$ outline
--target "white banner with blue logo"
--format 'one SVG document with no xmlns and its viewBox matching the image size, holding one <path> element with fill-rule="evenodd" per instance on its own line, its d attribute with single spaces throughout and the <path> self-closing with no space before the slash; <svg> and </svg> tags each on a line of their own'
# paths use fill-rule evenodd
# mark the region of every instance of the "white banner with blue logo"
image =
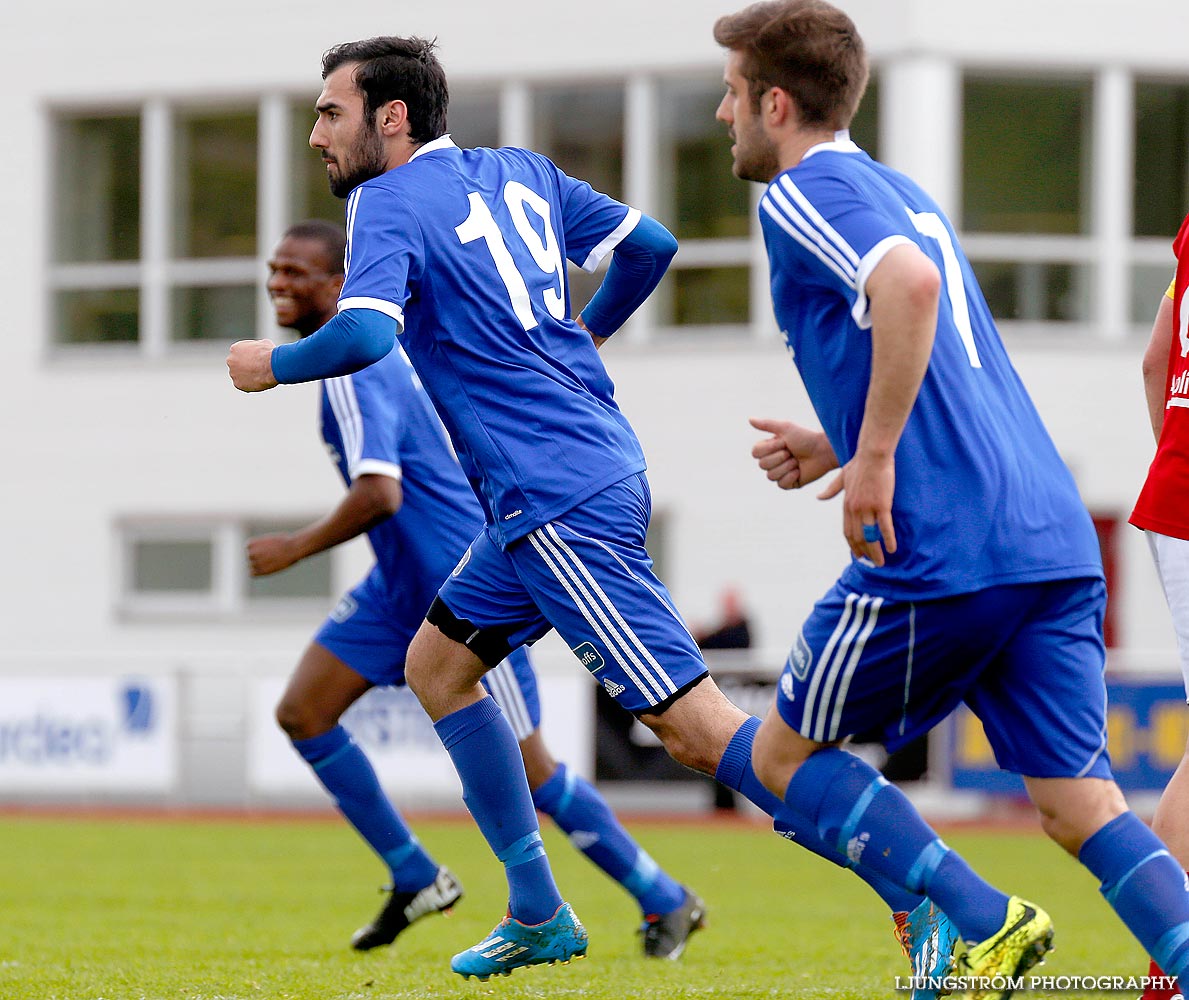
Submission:
<svg viewBox="0 0 1189 1000">
<path fill-rule="evenodd" d="M 0 792 L 160 792 L 173 790 L 177 776 L 177 685 L 174 677 L 95 676 L 41 676 L 34 678 L 0 677 Z"/>
<path fill-rule="evenodd" d="M 430 793 L 437 797 L 461 800 L 460 786 L 448 755 L 444 751 L 430 721 L 414 695 L 406 688 L 373 688 L 344 714 L 342 724 L 369 756 L 380 779 L 395 792 Z M 287 682 L 287 677 L 258 678 L 252 682 L 248 713 L 247 767 L 249 787 L 262 793 L 320 793 L 320 786 L 277 725 L 273 710 Z"/>
<path fill-rule="evenodd" d="M 451 761 L 415 696 L 406 688 L 374 688 L 349 709 L 341 721 L 369 757 L 384 786 L 400 801 L 412 799 L 442 807 L 461 806 L 461 788 Z M 249 689 L 247 749 L 248 786 L 257 793 L 316 796 L 324 793 L 277 725 L 273 712 L 288 680 L 283 677 L 255 678 Z M 574 668 L 568 652 L 564 672 L 537 671 L 542 708 L 541 731 L 553 756 L 590 777 L 593 767 L 594 687 L 582 671 Z"/>
</svg>

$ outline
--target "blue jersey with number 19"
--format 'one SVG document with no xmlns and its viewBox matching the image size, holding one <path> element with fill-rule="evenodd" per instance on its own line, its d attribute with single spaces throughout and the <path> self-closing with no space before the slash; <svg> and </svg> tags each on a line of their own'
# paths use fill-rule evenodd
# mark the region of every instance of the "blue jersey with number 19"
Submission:
<svg viewBox="0 0 1189 1000">
<path fill-rule="evenodd" d="M 448 430 L 497 540 L 503 546 L 539 527 L 609 485 L 645 468 L 639 441 L 613 399 L 613 386 L 588 333 L 570 319 L 566 259 L 590 271 L 638 224 L 639 213 L 559 171 L 546 157 L 521 149 L 460 149 L 445 135 L 421 147 L 409 162 L 359 186 L 347 200 L 347 271 L 338 309 L 367 308 L 383 311 L 401 323 L 400 340 Z"/>
<path fill-rule="evenodd" d="M 872 360 L 867 280 L 888 251 L 901 244 L 914 244 L 933 260 L 943 277 L 936 336 L 928 368 L 896 451 L 892 516 L 899 548 L 880 569 L 866 560 L 854 560 L 840 582 L 853 590 L 905 601 L 974 592 L 995 585 L 1102 575 L 1096 532 L 1073 482 L 1008 358 L 973 273 L 943 212 L 912 180 L 871 159 L 841 132 L 834 141 L 813 147 L 800 163 L 775 177 L 761 200 L 760 216 L 769 257 L 774 311 L 824 430 L 841 464 L 853 457 L 864 413 Z"/>
</svg>

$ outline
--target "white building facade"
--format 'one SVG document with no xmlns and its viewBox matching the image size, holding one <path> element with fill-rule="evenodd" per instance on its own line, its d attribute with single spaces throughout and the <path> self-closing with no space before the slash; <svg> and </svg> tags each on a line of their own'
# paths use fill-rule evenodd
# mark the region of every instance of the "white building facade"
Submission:
<svg viewBox="0 0 1189 1000">
<path fill-rule="evenodd" d="M 215 0 L 184 12 L 143 0 L 56 1 L 0 12 L 0 48 L 7 71 L 7 155 L 0 163 L 1 272 L 7 276 L 4 508 L 8 530 L 0 577 L 0 710 L 0 798 L 128 794 L 190 802 L 260 801 L 304 790 L 303 778 L 269 771 L 270 749 L 255 750 L 270 698 L 337 594 L 365 572 L 370 554 L 361 542 L 267 582 L 247 579 L 242 543 L 251 533 L 314 519 L 338 500 L 339 486 L 316 438 L 316 390 L 306 385 L 248 397 L 231 389 L 222 359 L 231 340 L 277 336 L 264 290 L 265 260 L 285 225 L 308 216 L 338 217 L 316 155 L 306 146 L 322 51 L 336 42 L 388 32 L 436 37 L 453 89 L 451 128 L 461 145 L 524 144 L 552 155 L 563 168 L 662 220 L 683 246 L 662 287 L 603 353 L 649 457 L 660 570 L 691 623 L 712 624 L 724 588 L 738 589 L 774 675 L 800 622 L 846 560 L 839 504 L 775 490 L 752 465 L 750 415 L 815 420 L 771 316 L 752 188 L 731 178 L 726 132 L 714 119 L 724 58 L 710 36 L 714 18 L 735 8 L 702 0 L 608 1 L 584 8 L 529 0 L 413 2 Z M 955 220 L 1018 367 L 1102 528 L 1111 570 L 1111 668 L 1177 676 L 1173 631 L 1142 537 L 1125 523 L 1153 450 L 1138 368 L 1147 332 L 1173 266 L 1170 241 L 1189 205 L 1189 69 L 1173 0 L 999 0 L 855 0 L 843 3 L 869 44 L 874 82 L 853 131 L 863 146 L 928 187 Z M 77 720 L 93 699 L 112 701 L 106 725 L 124 727 L 151 697 L 173 735 L 170 762 L 139 784 L 37 781 L 38 772 L 88 741 L 55 714 L 59 696 L 27 690 L 29 678 L 112 680 L 66 713 Z M 590 716 L 592 693 L 560 644 L 545 642 L 540 658 L 558 750 L 589 771 Z M 593 287 L 574 275 L 575 308 Z M 4 783 L 5 760 L 25 776 Z"/>
</svg>

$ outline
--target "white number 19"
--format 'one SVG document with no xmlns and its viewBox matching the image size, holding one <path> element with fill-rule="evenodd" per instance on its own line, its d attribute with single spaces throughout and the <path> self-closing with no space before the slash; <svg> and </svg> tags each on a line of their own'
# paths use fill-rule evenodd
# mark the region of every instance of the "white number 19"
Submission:
<svg viewBox="0 0 1189 1000">
<path fill-rule="evenodd" d="M 549 203 L 538 194 L 519 182 L 510 180 L 503 189 L 503 198 L 518 234 L 541 271 L 557 280 L 557 288 L 546 288 L 542 296 L 545 307 L 551 316 L 561 319 L 565 313 L 565 266 L 556 234 L 551 224 Z M 478 193 L 473 192 L 468 195 L 471 213 L 455 230 L 460 242 L 465 245 L 480 239 L 484 240 L 507 292 L 514 312 L 525 330 L 531 330 L 537 326 L 526 280 L 517 267 L 515 260 L 491 211 Z M 543 221 L 543 233 L 539 233 L 527 217 L 528 207 Z"/>
</svg>

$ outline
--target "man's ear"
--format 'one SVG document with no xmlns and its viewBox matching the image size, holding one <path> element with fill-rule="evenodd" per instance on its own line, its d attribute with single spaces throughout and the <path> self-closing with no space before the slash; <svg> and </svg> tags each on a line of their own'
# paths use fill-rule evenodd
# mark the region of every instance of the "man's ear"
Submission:
<svg viewBox="0 0 1189 1000">
<path fill-rule="evenodd" d="M 389 137 L 397 135 L 408 120 L 408 112 L 406 104 L 399 100 L 393 100 L 377 109 L 377 126 L 382 134 Z"/>
<path fill-rule="evenodd" d="M 797 121 L 799 116 L 796 102 L 788 92 L 778 87 L 772 87 L 761 97 L 761 113 L 770 125 L 781 126 Z"/>
</svg>

